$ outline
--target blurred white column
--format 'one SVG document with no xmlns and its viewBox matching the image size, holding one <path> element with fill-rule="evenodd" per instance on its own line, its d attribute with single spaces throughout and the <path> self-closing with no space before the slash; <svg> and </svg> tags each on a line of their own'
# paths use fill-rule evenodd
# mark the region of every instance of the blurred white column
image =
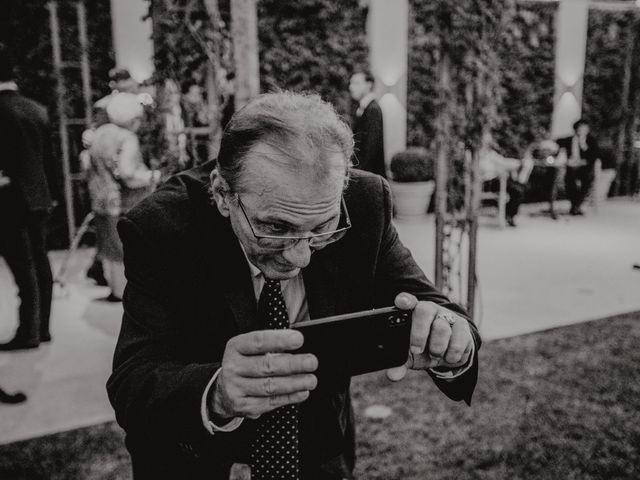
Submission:
<svg viewBox="0 0 640 480">
<path fill-rule="evenodd" d="M 560 0 L 556 21 L 555 86 L 551 136 L 555 138 L 568 136 L 573 133 L 572 124 L 581 117 L 583 78 L 585 66 L 588 20 L 589 0 Z"/>
<path fill-rule="evenodd" d="M 150 77 L 154 71 L 153 58 L 152 26 L 150 17 L 144 20 L 148 16 L 149 4 L 146 0 L 111 0 L 111 10 L 113 41 L 117 67 L 128 69 L 134 79 L 140 82 Z"/>
<path fill-rule="evenodd" d="M 407 98 L 408 33 L 408 0 L 368 0 L 369 9 L 367 23 L 367 34 L 370 51 L 370 63 L 372 72 L 376 79 L 376 92 L 383 114 L 383 119 L 385 150 L 385 157 L 387 165 L 392 155 L 406 148 L 407 116 L 406 108 Z"/>
</svg>

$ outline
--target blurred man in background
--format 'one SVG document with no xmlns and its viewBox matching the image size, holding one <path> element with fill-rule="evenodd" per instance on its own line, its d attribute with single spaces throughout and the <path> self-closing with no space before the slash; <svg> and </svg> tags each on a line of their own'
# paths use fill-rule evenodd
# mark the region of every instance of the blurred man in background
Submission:
<svg viewBox="0 0 640 480">
<path fill-rule="evenodd" d="M 2 351 L 37 348 L 41 342 L 51 341 L 49 326 L 53 281 L 46 249 L 46 221 L 52 205 L 51 188 L 53 176 L 50 146 L 50 130 L 47 112 L 43 106 L 21 95 L 14 80 L 14 65 L 9 51 L 0 44 L 0 144 L 2 148 L 0 159 L 0 251 L 15 279 L 21 301 L 19 309 L 19 325 L 14 339 L 0 345 Z"/>
<path fill-rule="evenodd" d="M 386 169 L 384 157 L 383 122 L 382 112 L 373 92 L 375 79 L 371 73 L 358 71 L 351 76 L 349 87 L 351 96 L 359 105 L 352 124 L 355 142 L 354 153 L 356 158 L 355 167 L 386 177 Z"/>
</svg>

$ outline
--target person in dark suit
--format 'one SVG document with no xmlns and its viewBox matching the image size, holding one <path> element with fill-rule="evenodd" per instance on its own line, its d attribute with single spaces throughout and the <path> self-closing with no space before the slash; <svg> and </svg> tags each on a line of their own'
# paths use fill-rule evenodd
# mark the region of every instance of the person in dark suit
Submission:
<svg viewBox="0 0 640 480">
<path fill-rule="evenodd" d="M 285 327 L 304 320 L 392 305 L 412 311 L 411 347 L 406 365 L 387 371 L 390 380 L 401 380 L 408 369 L 422 370 L 450 400 L 470 402 L 477 378 L 480 336 L 463 309 L 435 290 L 401 242 L 393 225 L 389 184 L 377 175 L 350 168 L 353 143 L 350 128 L 340 120 L 333 108 L 317 96 L 283 92 L 258 96 L 233 116 L 223 135 L 218 159 L 174 176 L 125 215 L 119 224 L 128 283 L 123 298 L 124 315 L 107 390 L 119 424 L 124 428 L 135 479 L 181 478 L 213 480 L 234 478 L 323 480 L 351 478 L 355 460 L 355 431 L 348 376 L 320 385 L 314 373 L 319 364 L 314 354 L 294 353 L 303 343 L 302 333 Z M 288 471 L 268 471 L 276 460 Z M 276 315 L 285 329 L 276 329 L 271 322 Z"/>
<path fill-rule="evenodd" d="M 46 222 L 52 203 L 50 184 L 53 178 L 50 144 L 50 131 L 48 117 L 44 107 L 20 94 L 14 81 L 13 67 L 8 50 L 0 45 L 0 143 L 2 150 L 0 157 L 1 184 L 0 189 L 0 253 L 4 258 L 15 279 L 21 301 L 19 309 L 19 325 L 14 338 L 0 345 L 0 351 L 35 348 L 42 342 L 51 341 L 49 326 L 53 280 L 46 249 Z"/>
<path fill-rule="evenodd" d="M 570 215 L 583 215 L 581 207 L 592 187 L 595 173 L 595 163 L 601 154 L 595 137 L 590 133 L 590 129 L 588 124 L 585 120 L 581 119 L 574 123 L 573 128 L 575 133 L 573 136 L 558 140 L 559 148 L 565 148 L 567 155 L 567 166 L 565 176 L 565 184 L 566 194 L 571 203 Z"/>
<path fill-rule="evenodd" d="M 375 98 L 373 91 L 375 79 L 370 72 L 356 72 L 351 77 L 349 87 L 352 98 L 359 103 L 353 121 L 353 129 L 355 141 L 355 146 L 354 150 L 357 168 L 381 175 L 386 178 L 386 167 L 384 153 L 383 122 L 382 110 Z"/>
</svg>

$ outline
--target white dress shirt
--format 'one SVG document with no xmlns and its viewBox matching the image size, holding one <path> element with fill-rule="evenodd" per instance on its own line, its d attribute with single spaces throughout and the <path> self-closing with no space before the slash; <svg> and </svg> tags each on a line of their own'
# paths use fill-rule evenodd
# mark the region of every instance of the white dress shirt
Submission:
<svg viewBox="0 0 640 480">
<path fill-rule="evenodd" d="M 17 91 L 18 89 L 18 85 L 13 81 L 9 81 L 7 82 L 0 82 L 0 91 Z"/>
<path fill-rule="evenodd" d="M 367 107 L 376 97 L 374 93 L 369 93 L 362 98 L 359 103 L 359 106 L 355 114 L 359 117 L 363 114 L 364 111 Z"/>
</svg>

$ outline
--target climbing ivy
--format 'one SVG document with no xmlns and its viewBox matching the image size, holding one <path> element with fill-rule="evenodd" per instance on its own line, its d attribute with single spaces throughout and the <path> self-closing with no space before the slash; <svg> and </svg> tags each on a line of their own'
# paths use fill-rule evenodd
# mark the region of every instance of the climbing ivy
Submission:
<svg viewBox="0 0 640 480">
<path fill-rule="evenodd" d="M 637 135 L 640 97 L 637 92 L 640 87 L 640 15 L 635 11 L 622 12 L 590 10 L 583 99 L 583 116 L 589 121 L 592 130 L 602 148 L 602 159 L 605 167 L 616 168 L 618 174 L 613 188 L 614 194 L 632 194 L 638 187 L 638 160 L 633 145 Z"/>
</svg>

